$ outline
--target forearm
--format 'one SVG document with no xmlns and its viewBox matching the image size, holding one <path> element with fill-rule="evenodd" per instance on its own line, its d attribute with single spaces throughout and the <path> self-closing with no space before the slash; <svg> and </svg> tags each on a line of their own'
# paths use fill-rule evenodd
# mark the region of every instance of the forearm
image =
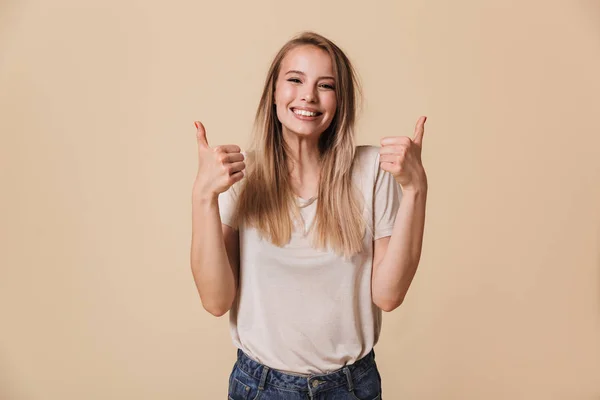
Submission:
<svg viewBox="0 0 600 400">
<path fill-rule="evenodd" d="M 220 316 L 230 309 L 236 294 L 236 281 L 228 257 L 224 241 L 222 228 L 218 205 L 217 198 L 206 198 L 193 195 L 192 200 L 192 222 L 191 267 L 196 286 L 205 309 L 214 315 Z"/>
<path fill-rule="evenodd" d="M 385 309 L 391 310 L 397 307 L 402 303 L 416 272 L 420 258 L 423 240 L 426 204 L 427 186 L 425 185 L 418 189 L 404 191 L 395 221 L 394 227 L 383 258 L 377 266 L 373 278 L 373 293 L 377 303 L 386 305 Z"/>
</svg>

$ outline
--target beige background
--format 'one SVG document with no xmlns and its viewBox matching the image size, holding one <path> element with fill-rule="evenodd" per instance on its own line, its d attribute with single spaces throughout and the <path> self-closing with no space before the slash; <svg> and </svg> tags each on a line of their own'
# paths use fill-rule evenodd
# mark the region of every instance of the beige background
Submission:
<svg viewBox="0 0 600 400">
<path fill-rule="evenodd" d="M 391 1 L 374 3 L 339 1 L 167 2 L 151 5 L 141 1 L 15 1 L 0 2 L 0 210 L 0 398 L 13 400 L 128 399 L 223 399 L 236 354 L 229 337 L 227 316 L 215 318 L 202 309 L 189 266 L 191 189 L 196 170 L 195 118 L 204 121 L 211 145 L 232 142 L 245 146 L 267 68 L 278 47 L 299 31 L 312 28 L 339 43 L 355 63 L 364 84 L 366 101 L 359 127 L 359 143 L 376 144 L 385 135 L 411 135 L 418 116 L 428 115 L 423 155 L 430 186 L 423 255 L 419 270 L 403 306 L 385 316 L 382 337 L 376 348 L 385 399 L 600 400 L 600 3 L 596 1 Z"/>
</svg>

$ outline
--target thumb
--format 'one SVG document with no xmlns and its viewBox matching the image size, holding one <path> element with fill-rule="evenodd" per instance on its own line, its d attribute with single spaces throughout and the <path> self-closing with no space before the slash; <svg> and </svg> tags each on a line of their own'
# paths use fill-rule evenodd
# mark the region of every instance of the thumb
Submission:
<svg viewBox="0 0 600 400">
<path fill-rule="evenodd" d="M 196 138 L 197 136 L 198 144 L 199 148 L 208 148 L 209 146 L 206 135 L 206 132 L 204 127 L 202 123 L 198 121 L 195 121 L 194 123 L 197 129 Z"/>
<path fill-rule="evenodd" d="M 415 129 L 415 134 L 413 139 L 413 143 L 414 142 L 419 145 L 422 146 L 423 139 L 424 133 L 424 128 L 425 122 L 428 118 L 426 116 L 422 116 L 417 122 Z"/>
</svg>

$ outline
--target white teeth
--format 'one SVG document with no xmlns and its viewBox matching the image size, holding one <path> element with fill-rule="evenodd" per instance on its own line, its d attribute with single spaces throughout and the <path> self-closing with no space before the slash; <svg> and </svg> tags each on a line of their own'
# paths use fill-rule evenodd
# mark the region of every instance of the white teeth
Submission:
<svg viewBox="0 0 600 400">
<path fill-rule="evenodd" d="M 293 112 L 299 115 L 308 116 L 317 116 L 318 114 L 316 113 L 303 110 L 294 109 Z"/>
</svg>

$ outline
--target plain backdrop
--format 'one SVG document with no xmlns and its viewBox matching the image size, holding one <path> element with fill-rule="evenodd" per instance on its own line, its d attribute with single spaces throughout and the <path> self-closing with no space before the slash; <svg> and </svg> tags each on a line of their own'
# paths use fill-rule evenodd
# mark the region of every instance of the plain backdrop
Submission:
<svg viewBox="0 0 600 400">
<path fill-rule="evenodd" d="M 428 115 L 422 155 L 429 182 L 424 248 L 419 269 L 402 307 L 384 315 L 382 336 L 375 349 L 383 380 L 383 397 L 388 400 L 598 400 L 600 396 L 600 7 L 599 1 L 304 1 L 299 3 L 259 0 L 244 2 L 98 0 L 4 0 L 0 5 L 0 398 L 10 400 L 93 400 L 224 399 L 235 355 L 228 328 L 228 314 L 218 319 L 202 309 L 189 266 L 191 227 L 191 190 L 197 167 L 194 119 L 204 122 L 210 144 L 247 144 L 267 69 L 275 53 L 289 38 L 304 30 L 313 30 L 334 40 L 352 59 L 364 85 L 365 101 L 358 127 L 358 143 L 378 145 L 384 135 L 412 135 L 418 116 Z"/>
</svg>

